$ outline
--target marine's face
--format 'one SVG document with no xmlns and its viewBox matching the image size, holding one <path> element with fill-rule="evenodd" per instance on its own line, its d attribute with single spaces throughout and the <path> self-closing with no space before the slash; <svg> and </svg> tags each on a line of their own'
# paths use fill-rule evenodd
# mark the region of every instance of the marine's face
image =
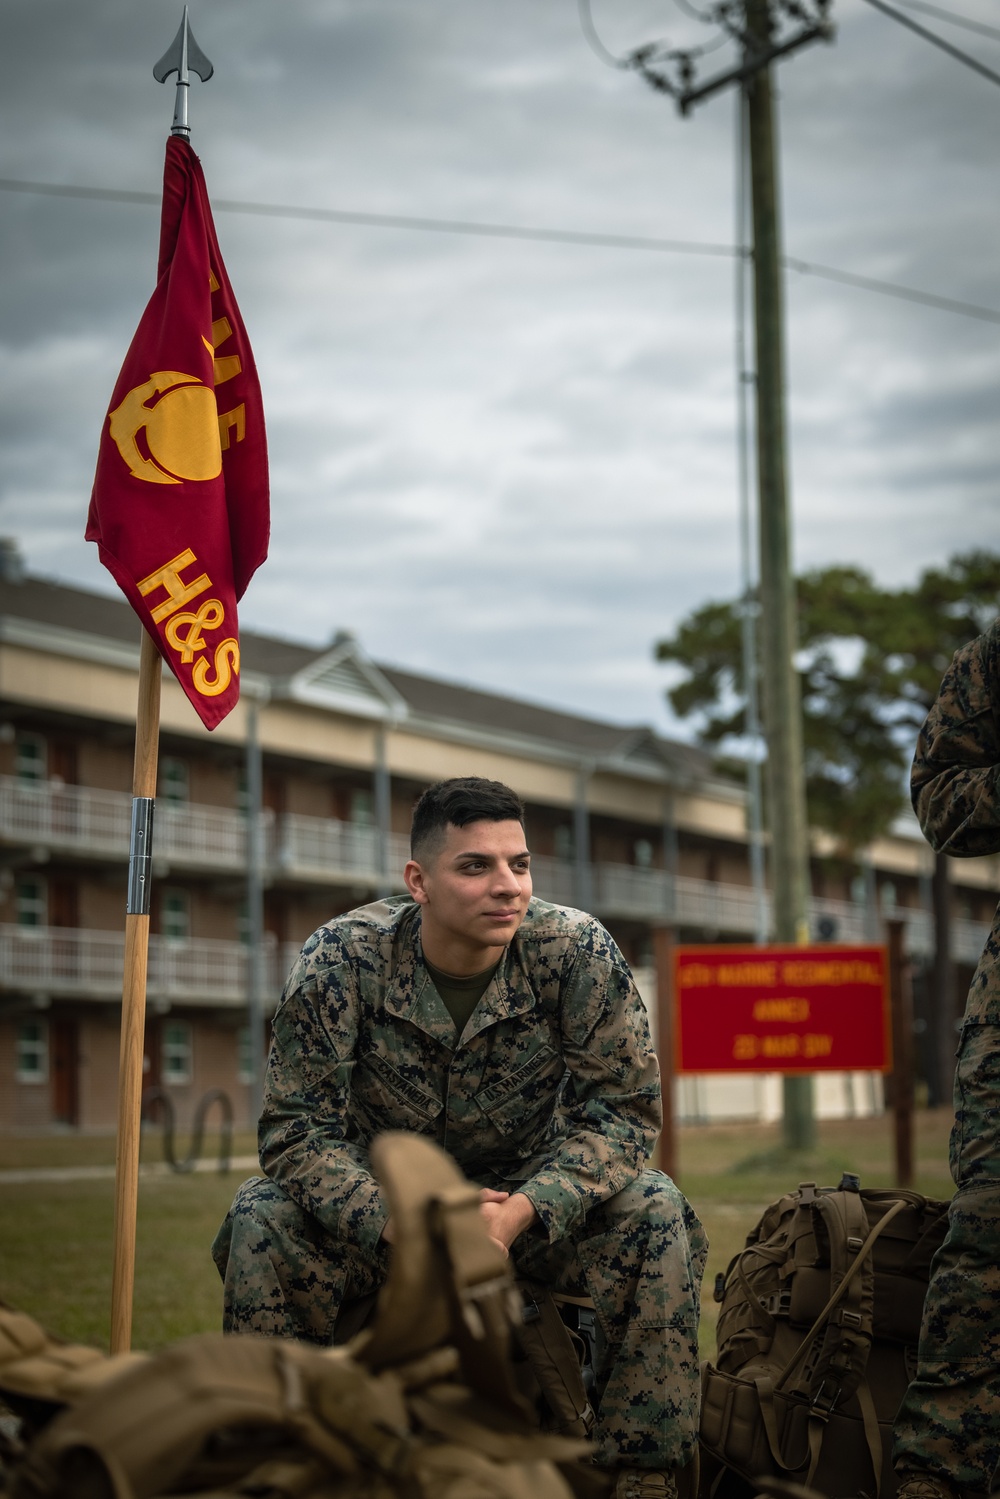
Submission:
<svg viewBox="0 0 1000 1499">
<path fill-rule="evenodd" d="M 460 828 L 449 824 L 442 845 L 422 863 L 410 860 L 404 873 L 413 898 L 422 905 L 423 945 L 432 962 L 436 960 L 432 948 L 463 946 L 470 950 L 502 948 L 508 944 L 524 917 L 532 891 L 530 857 L 520 822 L 481 820 Z"/>
</svg>

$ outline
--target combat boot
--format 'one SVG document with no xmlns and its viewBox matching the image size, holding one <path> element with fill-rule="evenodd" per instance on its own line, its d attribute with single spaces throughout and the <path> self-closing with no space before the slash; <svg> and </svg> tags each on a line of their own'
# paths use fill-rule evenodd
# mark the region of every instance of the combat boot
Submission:
<svg viewBox="0 0 1000 1499">
<path fill-rule="evenodd" d="M 678 1499 L 678 1489 L 676 1473 L 673 1469 L 635 1468 L 620 1468 L 615 1475 L 611 1499 Z"/>
<path fill-rule="evenodd" d="M 929 1473 L 907 1472 L 898 1473 L 897 1499 L 959 1499 L 959 1491 L 943 1479 Z"/>
</svg>

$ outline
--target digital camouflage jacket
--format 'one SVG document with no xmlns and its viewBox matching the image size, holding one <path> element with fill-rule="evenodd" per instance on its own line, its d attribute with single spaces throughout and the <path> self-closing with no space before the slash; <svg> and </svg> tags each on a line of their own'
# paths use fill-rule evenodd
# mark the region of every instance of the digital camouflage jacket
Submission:
<svg viewBox="0 0 1000 1499">
<path fill-rule="evenodd" d="M 261 1165 L 267 1174 L 331 1233 L 374 1249 L 387 1215 L 367 1158 L 375 1134 L 395 1128 L 425 1134 L 451 1153 L 465 1173 L 479 1185 L 522 1191 L 532 1200 L 550 1242 L 563 1237 L 594 1205 L 623 1189 L 642 1171 L 661 1123 L 660 1081 L 644 1009 L 629 970 L 611 937 L 595 919 L 577 911 L 534 900 L 460 1038 L 427 972 L 421 953 L 419 907 L 407 897 L 395 897 L 351 911 L 320 928 L 304 945 L 276 1010 L 259 1135 Z"/>
<path fill-rule="evenodd" d="M 911 780 L 912 801 L 923 832 L 934 849 L 952 856 L 983 856 L 1000 852 L 1000 619 L 989 630 L 956 653 L 918 739 Z M 979 1024 L 1000 1025 L 1000 907 L 970 988 L 966 1018 Z"/>
</svg>

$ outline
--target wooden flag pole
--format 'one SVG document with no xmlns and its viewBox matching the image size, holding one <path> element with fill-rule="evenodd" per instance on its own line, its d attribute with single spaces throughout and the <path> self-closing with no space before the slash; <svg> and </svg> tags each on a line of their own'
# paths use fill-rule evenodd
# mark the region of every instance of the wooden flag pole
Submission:
<svg viewBox="0 0 1000 1499">
<path fill-rule="evenodd" d="M 153 800 L 156 786 L 160 704 L 161 658 L 145 628 L 142 633 L 137 711 L 128 894 L 125 923 L 125 949 L 119 1071 L 110 1349 L 113 1354 L 129 1351 L 131 1339 L 138 1191 L 138 1180 L 151 877 Z"/>
</svg>

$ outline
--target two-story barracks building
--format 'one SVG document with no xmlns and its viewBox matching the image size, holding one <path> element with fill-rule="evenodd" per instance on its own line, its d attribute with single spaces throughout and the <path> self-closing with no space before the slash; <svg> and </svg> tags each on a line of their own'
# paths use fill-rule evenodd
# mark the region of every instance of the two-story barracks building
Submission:
<svg viewBox="0 0 1000 1499">
<path fill-rule="evenodd" d="M 479 774 L 509 782 L 525 799 L 537 894 L 591 910 L 605 922 L 636 971 L 645 996 L 655 991 L 653 930 L 667 926 L 683 941 L 747 940 L 754 931 L 743 788 L 718 776 L 704 753 L 651 732 L 553 710 L 373 662 L 349 634 L 321 648 L 243 633 L 243 703 L 209 735 L 168 672 L 163 679 L 147 1020 L 146 1082 L 169 1089 L 182 1123 L 208 1088 L 223 1087 L 241 1119 L 247 1114 L 247 700 L 255 697 L 263 762 L 262 832 L 266 1008 L 272 1008 L 297 947 L 324 919 L 401 886 L 411 805 L 427 783 L 454 774 Z M 125 602 L 23 575 L 15 547 L 0 547 L 0 1132 L 67 1127 L 103 1131 L 114 1125 L 129 817 L 139 648 L 139 623 Z M 897 907 L 908 923 L 911 952 L 927 955 L 931 943 L 925 889 L 930 857 L 913 826 L 873 848 L 869 898 L 851 899 L 851 871 L 816 853 L 814 915 L 834 920 L 840 941 L 875 935 L 880 910 Z M 759 1115 L 777 1110 L 777 1089 L 758 1079 L 685 1079 L 677 1095 L 682 1116 Z M 964 862 L 954 957 L 967 967 L 977 958 L 997 881 L 988 861 Z M 878 1106 L 879 1090 L 827 1077 L 819 1098 L 822 1111 Z"/>
</svg>

